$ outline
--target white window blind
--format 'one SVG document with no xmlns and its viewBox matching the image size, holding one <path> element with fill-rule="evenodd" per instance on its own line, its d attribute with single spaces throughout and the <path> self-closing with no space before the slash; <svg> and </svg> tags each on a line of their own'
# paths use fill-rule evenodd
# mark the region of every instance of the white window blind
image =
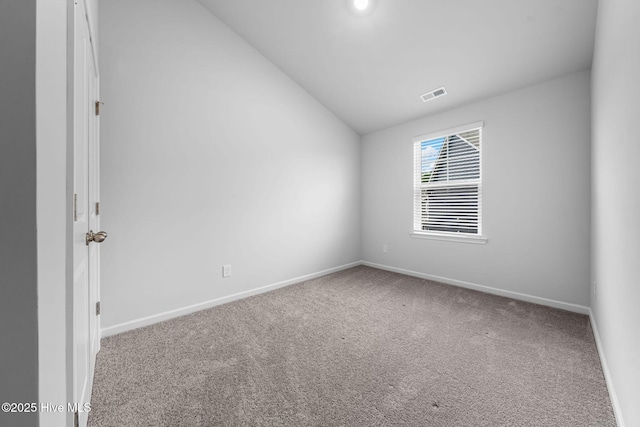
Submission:
<svg viewBox="0 0 640 427">
<path fill-rule="evenodd" d="M 414 232 L 427 234 L 481 236 L 482 232 L 481 218 L 482 178 L 481 174 L 482 122 L 414 139 Z"/>
</svg>

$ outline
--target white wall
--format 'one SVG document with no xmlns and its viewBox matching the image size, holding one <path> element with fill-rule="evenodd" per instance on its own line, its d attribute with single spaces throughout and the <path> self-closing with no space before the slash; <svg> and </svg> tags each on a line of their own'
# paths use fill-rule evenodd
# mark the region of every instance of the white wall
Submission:
<svg viewBox="0 0 640 427">
<path fill-rule="evenodd" d="M 106 328 L 342 265 L 359 260 L 359 209 L 360 203 L 359 136 L 194 0 L 112 0 L 100 2 L 101 93 L 105 104 L 102 115 L 102 226 L 110 235 L 102 247 L 102 327 Z M 233 277 L 223 279 L 221 275 L 222 264 L 232 264 Z"/>
<path fill-rule="evenodd" d="M 593 122 L 592 157 L 593 170 L 592 183 L 593 212 L 592 233 L 593 238 L 592 271 L 596 291 L 592 306 L 610 376 L 610 386 L 617 397 L 617 414 L 627 426 L 640 426 L 640 285 L 640 191 L 637 186 L 640 182 L 640 140 L 637 127 L 640 116 L 640 30 L 637 23 L 640 18 L 640 3 L 635 0 L 606 0 L 599 3 L 592 85 L 593 102 L 592 117 Z"/>
<path fill-rule="evenodd" d="M 584 71 L 367 135 L 362 140 L 362 254 L 365 261 L 501 290 L 500 294 L 519 293 L 547 299 L 579 306 L 559 305 L 584 312 L 589 303 L 590 197 L 589 187 L 590 111 L 589 71 Z M 483 120 L 483 233 L 489 238 L 486 245 L 415 239 L 409 236 L 413 222 L 413 158 L 412 137 Z M 388 254 L 382 252 L 383 244 L 388 244 Z"/>
</svg>

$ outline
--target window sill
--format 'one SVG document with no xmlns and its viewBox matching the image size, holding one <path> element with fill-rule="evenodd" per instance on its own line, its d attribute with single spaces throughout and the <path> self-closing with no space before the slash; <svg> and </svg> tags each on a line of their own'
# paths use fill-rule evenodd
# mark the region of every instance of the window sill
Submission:
<svg viewBox="0 0 640 427">
<path fill-rule="evenodd" d="M 482 236 L 478 236 L 448 235 L 431 233 L 411 232 L 410 235 L 413 239 L 414 238 L 445 241 L 465 243 L 476 244 L 485 244 L 488 242 L 488 238 Z"/>
</svg>

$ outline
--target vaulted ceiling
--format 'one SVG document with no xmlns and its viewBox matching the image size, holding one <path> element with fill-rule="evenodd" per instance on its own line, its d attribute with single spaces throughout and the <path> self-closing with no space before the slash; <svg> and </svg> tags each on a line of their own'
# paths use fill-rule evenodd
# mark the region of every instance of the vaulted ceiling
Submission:
<svg viewBox="0 0 640 427">
<path fill-rule="evenodd" d="M 346 0 L 198 0 L 207 8 L 358 133 L 363 134 L 512 90 L 589 68 L 592 60 L 597 6 L 597 0 L 376 0 L 370 13 L 360 16 L 352 13 Z M 448 95 L 425 103 L 419 98 L 421 94 L 445 85 Z"/>
</svg>

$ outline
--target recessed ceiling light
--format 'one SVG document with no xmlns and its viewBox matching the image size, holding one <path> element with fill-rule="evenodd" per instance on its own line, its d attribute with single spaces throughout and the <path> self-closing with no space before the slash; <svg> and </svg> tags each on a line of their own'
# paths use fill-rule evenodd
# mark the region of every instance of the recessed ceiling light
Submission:
<svg viewBox="0 0 640 427">
<path fill-rule="evenodd" d="M 347 7 L 351 12 L 357 16 L 366 16 L 370 15 L 375 8 L 377 4 L 377 0 L 343 0 Z"/>
<path fill-rule="evenodd" d="M 354 5 L 356 9 L 362 11 L 366 10 L 369 6 L 370 5 L 370 1 L 368 0 L 354 0 Z"/>
</svg>

